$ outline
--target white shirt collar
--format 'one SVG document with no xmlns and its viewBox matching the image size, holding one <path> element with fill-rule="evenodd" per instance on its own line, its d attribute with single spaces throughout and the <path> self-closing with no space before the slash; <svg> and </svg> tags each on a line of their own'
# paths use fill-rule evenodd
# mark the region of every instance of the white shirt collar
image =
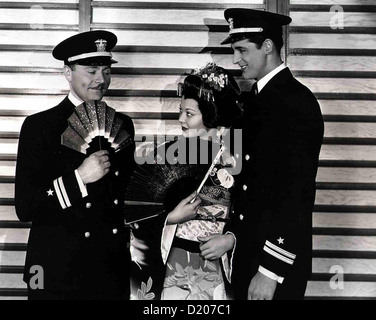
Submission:
<svg viewBox="0 0 376 320">
<path fill-rule="evenodd" d="M 75 107 L 76 107 L 84 102 L 83 100 L 79 99 L 72 94 L 72 92 L 69 92 L 68 97 L 68 98 L 72 103 Z"/>
<path fill-rule="evenodd" d="M 258 92 L 262 92 L 261 91 L 265 86 L 274 76 L 287 67 L 284 63 L 283 63 L 270 72 L 262 78 L 261 79 L 257 81 L 257 88 Z"/>
</svg>

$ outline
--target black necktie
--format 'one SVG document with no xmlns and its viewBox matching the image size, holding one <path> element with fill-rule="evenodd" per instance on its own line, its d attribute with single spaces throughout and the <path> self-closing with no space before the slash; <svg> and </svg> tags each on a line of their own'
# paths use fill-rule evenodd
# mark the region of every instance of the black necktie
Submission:
<svg viewBox="0 0 376 320">
<path fill-rule="evenodd" d="M 252 87 L 251 90 L 251 96 L 253 97 L 257 96 L 258 93 L 257 82 L 255 82 Z"/>
</svg>

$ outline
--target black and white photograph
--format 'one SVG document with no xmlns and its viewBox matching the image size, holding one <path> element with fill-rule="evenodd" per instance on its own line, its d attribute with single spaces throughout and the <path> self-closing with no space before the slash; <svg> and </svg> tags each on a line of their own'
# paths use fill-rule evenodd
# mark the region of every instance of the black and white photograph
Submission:
<svg viewBox="0 0 376 320">
<path fill-rule="evenodd" d="M 122 300 L 141 317 L 192 318 L 199 315 L 230 316 L 252 308 L 252 300 L 376 300 L 376 2 L 371 0 L 77 0 L 0 1 L 0 300 Z"/>
</svg>

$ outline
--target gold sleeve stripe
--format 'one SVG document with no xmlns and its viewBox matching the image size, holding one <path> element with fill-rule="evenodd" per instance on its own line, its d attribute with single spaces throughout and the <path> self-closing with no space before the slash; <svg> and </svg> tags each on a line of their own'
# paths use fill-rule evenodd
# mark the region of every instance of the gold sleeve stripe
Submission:
<svg viewBox="0 0 376 320">
<path fill-rule="evenodd" d="M 68 196 L 63 182 L 62 177 L 61 177 L 59 178 L 58 179 L 58 184 L 62 193 L 64 200 L 67 206 L 67 207 L 71 207 L 72 206 L 71 204 Z"/>
<path fill-rule="evenodd" d="M 265 245 L 289 258 L 294 259 L 296 258 L 296 255 L 289 252 L 275 245 L 267 240 L 265 243 Z"/>
<path fill-rule="evenodd" d="M 59 188 L 57 179 L 53 181 L 54 188 L 59 201 L 62 208 L 65 209 L 67 208 L 64 201 L 60 191 L 60 188 Z"/>
<path fill-rule="evenodd" d="M 274 251 L 268 247 L 266 246 L 264 246 L 263 250 L 270 254 L 271 255 L 275 257 L 284 262 L 292 265 L 294 261 L 283 256 Z"/>
</svg>

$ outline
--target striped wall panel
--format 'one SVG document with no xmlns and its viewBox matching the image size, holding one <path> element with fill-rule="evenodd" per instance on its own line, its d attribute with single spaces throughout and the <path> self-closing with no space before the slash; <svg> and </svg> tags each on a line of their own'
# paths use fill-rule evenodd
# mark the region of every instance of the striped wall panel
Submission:
<svg viewBox="0 0 376 320">
<path fill-rule="evenodd" d="M 14 208 L 14 175 L 19 129 L 18 123 L 21 119 L 20 114 L 28 115 L 55 105 L 63 96 L 40 95 L 25 95 L 23 90 L 44 90 L 54 87 L 47 84 L 51 81 L 44 78 L 54 68 L 54 72 L 61 73 L 61 65 L 54 60 L 51 55 L 51 49 L 59 42 L 69 36 L 79 32 L 79 0 L 57 1 L 8 1 L 0 2 L 0 100 L 5 104 L 0 112 L 3 121 L 0 126 L 4 129 L 0 134 L 0 236 L 0 300 L 27 300 L 26 284 L 22 281 L 22 275 L 26 252 L 27 235 L 30 225 L 21 223 L 17 219 Z M 37 67 L 41 68 L 31 70 L 30 67 Z M 68 89 L 65 84 L 61 89 Z M 25 79 L 26 83 L 20 79 Z"/>
<path fill-rule="evenodd" d="M 376 124 L 375 63 L 376 35 L 376 6 L 373 0 L 316 0 L 312 1 L 300 0 L 291 0 L 289 8 L 293 21 L 289 29 L 288 64 L 296 76 L 314 92 L 319 99 L 325 121 L 325 140 L 320 157 L 321 161 L 317 177 L 318 190 L 313 218 L 314 226 L 314 243 L 313 278 L 307 287 L 306 299 L 376 299 L 376 267 L 375 235 L 376 199 L 375 188 L 376 142 L 372 129 Z M 344 273 L 344 288 L 331 287 L 330 279 L 336 275 L 337 269 Z M 338 21 L 332 17 L 339 12 L 343 13 Z M 363 152 L 366 148 L 371 151 L 368 155 Z"/>
<path fill-rule="evenodd" d="M 306 299 L 376 299 L 376 273 L 376 92 L 375 72 L 376 60 L 375 5 L 373 0 L 290 0 L 289 13 L 295 21 L 288 29 L 287 62 L 297 78 L 311 88 L 319 99 L 325 122 L 325 138 L 321 153 L 317 182 L 318 189 L 313 217 L 314 239 L 313 277 L 306 290 Z M 278 8 L 277 1 L 249 0 L 157 1 L 137 0 L 133 1 L 91 1 L 91 17 L 86 17 L 92 29 L 109 29 L 120 38 L 113 57 L 120 62 L 113 69 L 113 80 L 105 100 L 116 109 L 133 117 L 138 137 L 157 132 L 163 124 L 171 135 L 180 134 L 179 126 L 176 121 L 179 101 L 175 92 L 176 84 L 184 72 L 214 61 L 232 70 L 244 91 L 252 84 L 241 79 L 238 67 L 232 64 L 231 47 L 218 45 L 227 34 L 227 26 L 223 19 L 223 10 L 228 7 Z M 26 292 L 22 277 L 29 224 L 18 222 L 14 210 L 14 176 L 19 130 L 23 120 L 27 115 L 49 108 L 61 101 L 68 89 L 61 72 L 61 64 L 50 56 L 55 43 L 79 31 L 79 0 L 72 0 L 64 3 L 57 1 L 0 2 L 0 243 L 0 299 L 26 299 Z M 333 30 L 329 27 L 330 9 L 335 4 L 343 5 L 345 28 Z M 334 276 L 333 265 L 343 268 L 345 284 L 343 289 L 330 288 L 330 279 Z M 36 25 L 27 14 L 38 12 L 43 18 L 43 10 L 65 18 L 60 20 L 47 17 Z M 35 3 L 42 6 L 31 9 Z"/>
</svg>

